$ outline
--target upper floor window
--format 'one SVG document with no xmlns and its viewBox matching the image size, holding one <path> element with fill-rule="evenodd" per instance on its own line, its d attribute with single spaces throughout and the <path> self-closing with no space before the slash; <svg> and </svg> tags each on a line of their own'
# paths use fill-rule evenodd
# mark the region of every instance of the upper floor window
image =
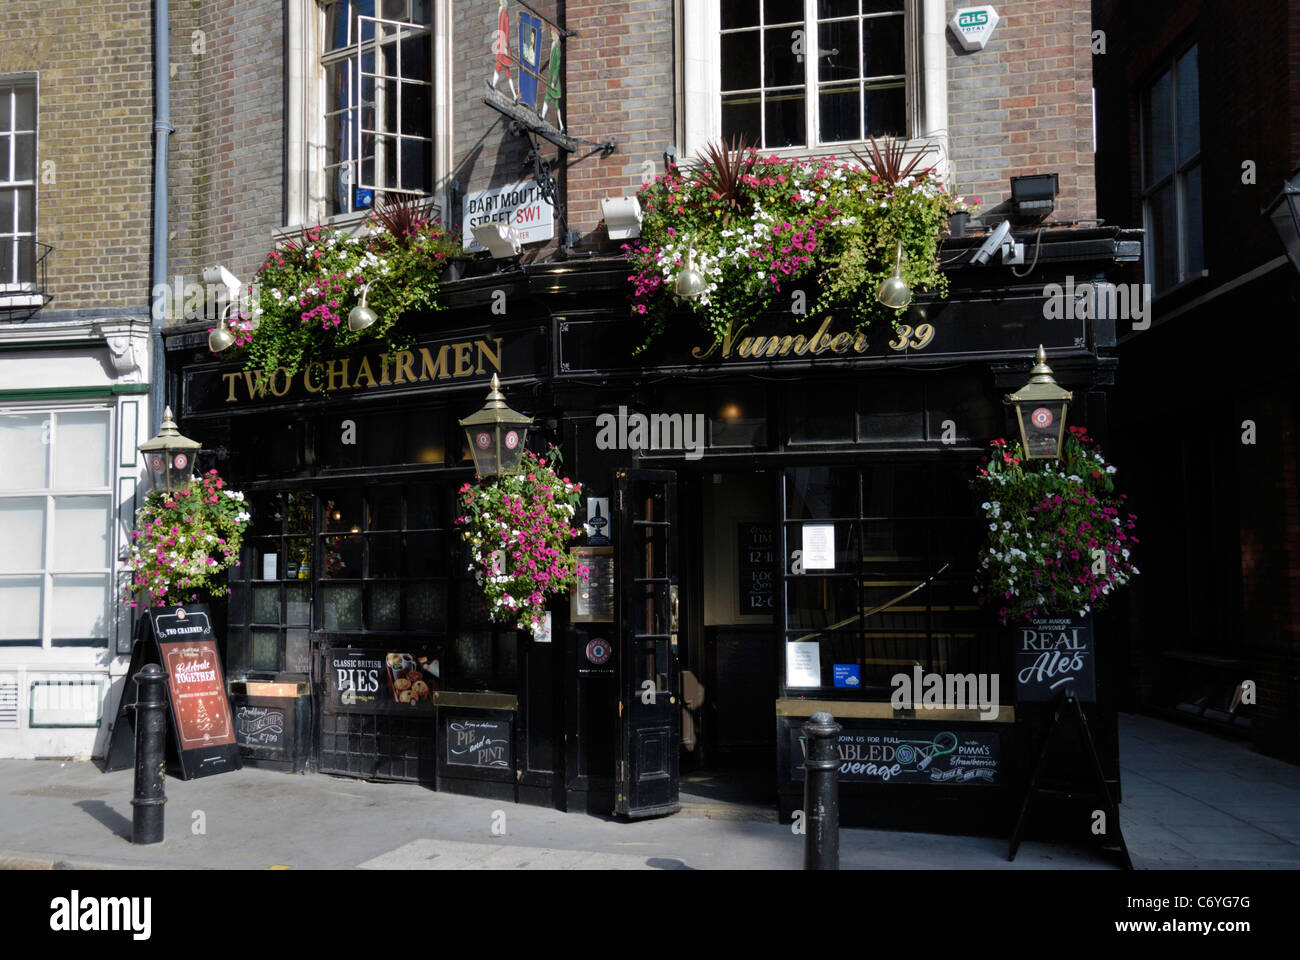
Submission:
<svg viewBox="0 0 1300 960">
<path fill-rule="evenodd" d="M 319 64 L 323 81 L 324 157 L 324 187 L 326 215 L 335 216 L 373 207 L 377 190 L 426 196 L 433 188 L 433 112 L 430 0 L 332 0 L 321 4 L 324 15 L 323 41 Z"/>
<path fill-rule="evenodd" d="M 907 136 L 907 77 L 906 13 L 904 0 L 738 0 L 720 5 L 721 135 L 727 140 L 740 133 L 764 148 L 803 147 L 862 140 L 871 136 Z"/>
<path fill-rule="evenodd" d="M 36 277 L 35 215 L 37 154 L 36 133 L 36 84 L 34 79 L 8 80 L 0 78 L 0 295 L 34 290 Z"/>
<path fill-rule="evenodd" d="M 1194 45 L 1144 92 L 1141 105 L 1143 222 L 1146 233 L 1146 278 L 1156 295 L 1202 274 L 1204 265 L 1201 142 L 1199 119 L 1198 49 Z"/>
<path fill-rule="evenodd" d="M 846 147 L 873 137 L 891 136 L 909 140 L 943 176 L 946 172 L 947 141 L 946 16 L 944 0 L 729 0 L 723 3 L 686 3 L 682 5 L 682 155 L 696 158 L 707 143 L 741 135 L 765 150 L 787 154 L 846 153 Z"/>
</svg>

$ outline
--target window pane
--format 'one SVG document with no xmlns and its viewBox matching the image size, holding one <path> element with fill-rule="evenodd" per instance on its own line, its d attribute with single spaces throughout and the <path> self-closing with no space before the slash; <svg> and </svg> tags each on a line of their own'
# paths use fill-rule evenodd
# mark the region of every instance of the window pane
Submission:
<svg viewBox="0 0 1300 960">
<path fill-rule="evenodd" d="M 1199 163 L 1187 172 L 1185 183 L 1185 218 L 1184 233 L 1186 244 L 1188 277 L 1197 277 L 1204 267 L 1202 193 L 1202 168 Z"/>
<path fill-rule="evenodd" d="M 806 132 L 805 95 L 801 92 L 785 92 L 768 95 L 765 107 L 765 128 L 764 147 L 778 147 L 804 145 L 807 141 Z"/>
<path fill-rule="evenodd" d="M 1161 292 L 1178 281 L 1178 238 L 1174 189 L 1171 183 L 1150 197 L 1149 210 L 1150 238 L 1148 256 L 1152 272 L 1152 282 L 1156 292 Z"/>
<path fill-rule="evenodd" d="M 400 534 L 373 535 L 370 539 L 370 550 L 368 576 L 372 578 L 396 578 L 400 571 L 402 552 Z"/>
<path fill-rule="evenodd" d="M 886 134 L 902 137 L 907 134 L 906 105 L 906 96 L 903 84 L 875 87 L 867 85 L 864 107 L 864 127 L 868 136 L 880 136 Z"/>
<path fill-rule="evenodd" d="M 99 639 L 107 637 L 108 579 L 107 575 L 90 577 L 82 576 L 55 576 L 54 581 L 52 603 L 52 639 Z"/>
<path fill-rule="evenodd" d="M 400 133 L 409 135 L 425 137 L 431 136 L 432 118 L 428 86 L 406 83 L 401 86 L 403 100 Z"/>
<path fill-rule="evenodd" d="M 16 200 L 16 190 L 4 189 L 0 191 L 0 233 L 12 232 L 15 228 L 15 221 L 14 216 Z M 8 159 L 7 144 L 4 139 L 0 137 L 0 181 L 6 179 L 6 166 Z"/>
<path fill-rule="evenodd" d="M 902 11 L 904 8 L 904 0 L 863 0 L 862 5 L 862 10 L 864 14 L 897 11 Z"/>
<path fill-rule="evenodd" d="M 309 590 L 306 585 L 286 587 L 285 623 L 291 625 L 308 625 L 310 618 L 310 597 Z"/>
<path fill-rule="evenodd" d="M 858 13 L 858 0 L 819 0 L 817 14 L 819 18 L 826 19 L 835 17 L 854 16 Z"/>
<path fill-rule="evenodd" d="M 858 84 L 846 87 L 822 87 L 819 98 L 819 140 L 824 143 L 862 139 L 860 126 L 862 114 L 861 97 Z"/>
<path fill-rule="evenodd" d="M 17 207 L 17 228 L 19 232 L 34 233 L 34 212 L 33 191 L 31 187 L 17 189 L 12 196 L 12 200 L 16 201 Z M 6 224 L 2 229 L 8 229 L 7 225 L 9 221 L 0 219 L 0 223 Z M 24 240 L 25 244 L 30 245 L 30 241 Z"/>
<path fill-rule="evenodd" d="M 759 5 L 758 0 L 727 0 L 721 4 L 721 14 L 720 21 L 722 29 L 726 29 L 757 25 L 759 21 Z"/>
<path fill-rule="evenodd" d="M 1173 119 L 1171 113 L 1171 76 L 1167 73 L 1161 77 L 1147 94 L 1144 111 L 1144 183 L 1149 186 L 1170 173 L 1173 167 Z"/>
<path fill-rule="evenodd" d="M 795 47 L 803 33 L 802 28 L 794 29 L 786 27 L 764 31 L 764 86 L 786 86 L 802 84 L 804 77 L 804 64 L 796 58 Z"/>
<path fill-rule="evenodd" d="M 252 661 L 250 666 L 251 670 L 270 671 L 277 671 L 279 667 L 279 631 L 274 629 L 253 629 L 251 633 Z"/>
<path fill-rule="evenodd" d="M 42 580 L 38 577 L 0 579 L 0 641 L 23 641 L 40 642 L 41 628 Z"/>
<path fill-rule="evenodd" d="M 822 519 L 858 517 L 858 475 L 856 470 L 847 468 L 812 467 L 789 470 L 787 477 L 787 516 L 791 519 Z"/>
<path fill-rule="evenodd" d="M 404 590 L 406 629 L 410 630 L 434 632 L 446 632 L 447 587 L 446 583 L 407 583 Z"/>
<path fill-rule="evenodd" d="M 400 140 L 401 158 L 401 174 L 399 187 L 409 190 L 428 190 L 431 185 L 431 154 L 428 141 L 404 138 Z"/>
<path fill-rule="evenodd" d="M 373 630 L 400 630 L 401 591 L 398 585 L 373 584 L 367 587 L 369 601 L 367 619 L 367 628 Z"/>
<path fill-rule="evenodd" d="M 1178 163 L 1183 164 L 1200 152 L 1198 52 L 1194 46 L 1178 63 Z"/>
<path fill-rule="evenodd" d="M 10 130 L 12 91 L 8 90 L 0 91 L 0 131 Z"/>
<path fill-rule="evenodd" d="M 759 35 L 757 31 L 734 34 L 724 34 L 721 38 L 721 91 L 757 88 L 760 84 Z"/>
<path fill-rule="evenodd" d="M 88 411 L 84 412 L 58 414 L 56 428 L 55 489 L 78 489 L 104 487 L 108 485 L 109 412 L 105 411 Z"/>
<path fill-rule="evenodd" d="M 891 389 L 873 390 L 869 392 L 858 415 L 859 440 L 865 443 L 910 440 L 915 441 L 923 439 L 924 420 L 921 384 L 891 383 Z"/>
<path fill-rule="evenodd" d="M 15 95 L 15 108 L 13 129 L 17 130 L 34 131 L 36 124 L 36 93 L 34 87 L 17 88 Z"/>
<path fill-rule="evenodd" d="M 308 632 L 304 630 L 296 630 L 290 629 L 286 633 L 285 671 L 292 673 L 308 673 L 310 669 L 310 645 Z"/>
<path fill-rule="evenodd" d="M 790 579 L 787 583 L 788 595 L 788 622 L 791 629 L 814 629 L 839 626 L 857 628 L 859 624 L 843 622 L 851 619 L 859 611 L 856 578 L 844 577 L 802 576 Z"/>
<path fill-rule="evenodd" d="M 804 6 L 802 0 L 764 0 L 764 23 L 770 25 L 783 23 L 802 22 L 804 18 Z"/>
<path fill-rule="evenodd" d="M 11 138 L 0 136 L 0 182 L 8 182 L 10 179 L 10 142 Z M 5 95 L 0 93 L 0 103 L 4 100 Z M 8 228 L 9 221 L 5 220 L 6 228 Z"/>
<path fill-rule="evenodd" d="M 428 34 L 410 37 L 400 41 L 401 54 L 400 75 L 405 78 L 409 79 L 430 80 L 430 75 L 428 51 L 429 47 L 429 39 Z"/>
<path fill-rule="evenodd" d="M 761 137 L 760 100 L 758 94 L 739 94 L 722 96 L 721 125 L 722 140 L 729 141 L 735 136 L 745 135 L 752 141 L 759 142 Z"/>
<path fill-rule="evenodd" d="M 330 632 L 359 630 L 361 626 L 361 587 L 357 585 L 326 585 L 322 587 L 323 629 Z"/>
<path fill-rule="evenodd" d="M 110 497 L 60 497 L 55 500 L 54 519 L 54 568 L 64 570 L 91 569 L 109 566 L 109 529 Z"/>
<path fill-rule="evenodd" d="M 46 487 L 47 462 L 50 422 L 50 414 L 12 414 L 0 417 L 0 449 L 5 452 L 0 458 L 0 490 L 41 489 Z"/>
<path fill-rule="evenodd" d="M 0 573 L 27 571 L 41 571 L 44 567 L 44 524 L 45 498 L 21 498 L 17 499 L 0 499 L 0 529 L 4 535 L 4 549 L 0 551 Z"/>
<path fill-rule="evenodd" d="M 901 15 L 863 20 L 863 71 L 865 77 L 903 74 L 905 69 L 904 19 Z"/>
<path fill-rule="evenodd" d="M 819 45 L 819 79 L 823 81 L 852 80 L 861 77 L 859 57 L 858 20 L 822 24 L 818 29 Z"/>
<path fill-rule="evenodd" d="M 15 181 L 34 181 L 35 163 L 35 152 L 36 142 L 34 133 L 15 134 L 14 161 L 14 171 L 13 176 Z"/>
<path fill-rule="evenodd" d="M 253 590 L 253 621 L 258 623 L 271 624 L 279 624 L 281 614 L 279 588 L 278 583 L 269 585 L 254 585 Z"/>
</svg>

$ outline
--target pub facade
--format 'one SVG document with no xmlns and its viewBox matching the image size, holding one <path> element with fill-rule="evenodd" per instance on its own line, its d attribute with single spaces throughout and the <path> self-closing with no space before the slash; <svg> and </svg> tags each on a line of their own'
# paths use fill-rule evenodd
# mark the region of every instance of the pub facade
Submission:
<svg viewBox="0 0 1300 960">
<path fill-rule="evenodd" d="M 802 802 L 802 722 L 826 709 L 839 721 L 845 819 L 926 829 L 1008 830 L 1052 711 L 1017 668 L 1017 633 L 980 608 L 974 587 L 983 520 L 970 484 L 992 439 L 1017 433 L 1005 396 L 1024 385 L 1041 345 L 1057 382 L 1073 394 L 1068 422 L 1106 441 L 1108 390 L 1116 378 L 1113 313 L 1078 284 L 1102 291 L 1140 257 L 1140 233 L 1095 222 L 1086 4 L 1003 3 L 983 30 L 965 31 L 942 1 L 653 5 L 645 17 L 610 20 L 594 4 L 409 3 L 390 13 L 430 55 L 411 80 L 436 104 L 414 184 L 463 240 L 467 261 L 444 275 L 435 311 L 410 310 L 397 340 L 374 338 L 297 367 L 260 367 L 209 346 L 213 321 L 179 317 L 164 331 L 167 399 L 184 434 L 203 443 L 199 463 L 245 494 L 253 520 L 226 599 L 212 604 L 243 760 L 289 771 L 389 780 L 573 810 L 640 818 L 679 810 L 684 780 L 718 771 L 755 770 L 753 799 L 792 817 Z M 630 268 L 610 205 L 672 166 L 696 163 L 710 141 L 739 133 L 780 157 L 842 156 L 874 135 L 898 135 L 954 193 L 985 197 L 974 231 L 945 237 L 938 253 L 948 295 L 918 294 L 896 323 L 862 325 L 846 311 L 805 309 L 817 292 L 795 285 L 715 338 L 679 309 L 645 350 L 646 325 L 629 315 Z M 494 376 L 510 406 L 532 419 L 529 448 L 560 447 L 564 474 L 583 485 L 574 550 L 589 575 L 532 634 L 490 619 L 457 523 L 459 491 L 476 477 L 463 420 L 482 406 Z M 249 210 L 249 230 L 192 245 L 191 265 L 220 260 L 251 276 L 274 240 L 310 223 L 362 227 L 385 189 L 360 140 L 313 160 L 309 108 L 332 116 L 292 69 L 285 80 L 283 210 Z M 385 35 L 371 4 L 301 2 L 284 8 L 286 57 L 335 77 L 353 45 L 362 83 Z M 1086 706 L 1112 791 L 1119 790 L 1111 655 L 1125 640 L 1101 617 L 1051 626 L 1086 641 L 1092 696 Z M 982 677 L 981 695 L 961 707 L 890 703 L 896 675 Z M 855 52 L 839 89 L 802 53 L 787 63 L 779 42 L 794 30 Z M 1011 176 L 1053 174 L 1047 212 L 1011 197 Z M 521 246 L 499 253 L 474 228 L 514 221 Z M 557 83 L 538 63 L 537 38 L 562 51 Z M 751 45 L 769 65 L 753 79 L 735 67 Z M 513 54 L 483 55 L 504 16 Z M 1023 71 L 1038 47 L 1056 49 L 1037 76 Z M 831 109 L 831 94 L 854 98 L 855 108 Z"/>
</svg>

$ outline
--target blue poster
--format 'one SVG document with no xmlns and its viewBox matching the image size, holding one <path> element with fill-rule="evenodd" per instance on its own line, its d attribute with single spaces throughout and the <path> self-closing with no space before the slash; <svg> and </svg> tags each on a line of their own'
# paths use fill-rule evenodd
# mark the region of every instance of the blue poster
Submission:
<svg viewBox="0 0 1300 960">
<path fill-rule="evenodd" d="M 860 665 L 856 664 L 833 664 L 833 681 L 834 687 L 858 688 L 861 686 Z"/>
</svg>

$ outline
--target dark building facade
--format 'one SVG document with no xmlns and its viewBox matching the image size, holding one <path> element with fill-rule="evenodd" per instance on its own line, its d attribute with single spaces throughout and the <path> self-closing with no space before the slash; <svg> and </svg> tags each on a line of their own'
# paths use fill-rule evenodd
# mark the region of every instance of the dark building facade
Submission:
<svg viewBox="0 0 1300 960">
<path fill-rule="evenodd" d="M 1300 5 L 1286 2 L 1241 3 L 1094 4 L 1106 52 L 1094 58 L 1098 107 L 1099 216 L 1146 227 L 1145 274 L 1135 270 L 1129 282 L 1150 284 L 1149 314 L 1119 322 L 1117 330 L 1122 369 L 1114 397 L 1113 426 L 1117 454 L 1132 465 L 1132 496 L 1146 532 L 1142 589 L 1132 594 L 1126 703 L 1246 737 L 1267 753 L 1294 759 L 1300 746 L 1300 713 L 1297 709 L 1297 548 L 1295 331 L 1286 318 L 1295 311 L 1298 276 L 1268 212 L 1300 160 L 1297 126 Z M 1230 334 L 1258 326 L 1269 331 L 1259 337 Z"/>
</svg>

